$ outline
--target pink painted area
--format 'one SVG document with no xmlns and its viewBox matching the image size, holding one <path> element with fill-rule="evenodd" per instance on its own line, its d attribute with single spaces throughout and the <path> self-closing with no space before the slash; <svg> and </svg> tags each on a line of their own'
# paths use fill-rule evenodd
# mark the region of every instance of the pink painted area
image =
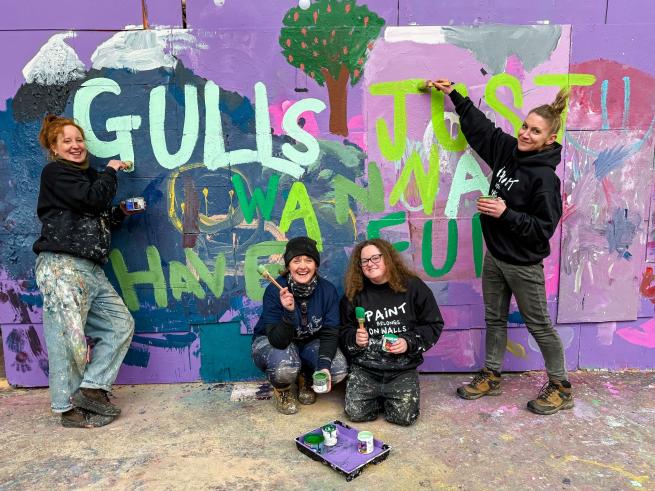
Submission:
<svg viewBox="0 0 655 491">
<path fill-rule="evenodd" d="M 655 99 L 652 95 L 655 90 L 655 76 L 619 62 L 602 59 L 596 59 L 571 66 L 570 73 L 595 75 L 597 81 L 594 85 L 586 87 L 576 87 L 572 89 L 569 113 L 567 119 L 567 129 L 601 129 L 603 109 L 601 102 L 601 85 L 604 80 L 608 80 L 607 107 L 609 129 L 627 128 L 644 130 L 649 127 L 655 114 Z M 625 95 L 624 82 L 624 77 L 628 77 L 630 81 L 630 102 L 626 124 L 624 124 L 625 109 L 624 104 Z"/>
<path fill-rule="evenodd" d="M 483 338 L 481 330 L 473 329 L 468 330 L 452 331 L 444 331 L 436 345 L 424 354 L 424 363 L 418 368 L 422 371 L 426 372 L 449 371 L 478 371 L 480 362 L 484 358 L 480 358 L 480 346 Z"/>
<path fill-rule="evenodd" d="M 280 135 L 286 134 L 282 128 L 282 123 L 284 115 L 289 108 L 298 101 L 292 100 L 285 100 L 277 104 L 271 104 L 269 107 L 269 111 L 271 118 L 271 126 L 275 134 Z M 302 129 L 316 138 L 321 132 L 316 121 L 315 113 L 307 111 L 298 116 L 305 119 L 305 124 Z"/>
<path fill-rule="evenodd" d="M 646 231 L 642 221 L 648 216 L 653 174 L 652 161 L 654 138 L 642 130 L 619 131 L 611 130 L 574 133 L 568 134 L 566 152 L 566 174 L 563 185 L 569 204 L 575 205 L 575 212 L 569 214 L 562 226 L 558 319 L 559 323 L 584 322 L 626 321 L 636 318 L 639 307 L 639 298 L 635 293 L 639 289 L 640 261 L 646 254 Z M 596 174 L 597 161 L 611 170 L 599 180 Z M 630 225 L 635 230 L 627 230 Z"/>
<path fill-rule="evenodd" d="M 639 326 L 622 328 L 617 330 L 617 335 L 629 342 L 636 345 L 645 347 L 655 349 L 655 319 L 650 319 Z"/>
<path fill-rule="evenodd" d="M 347 125 L 348 125 L 349 134 L 348 139 L 359 146 L 362 150 L 367 151 L 367 145 L 365 128 L 365 123 L 363 115 L 359 114 L 350 118 Z"/>
<path fill-rule="evenodd" d="M 613 396 L 619 398 L 620 394 L 620 390 L 617 389 L 614 385 L 609 382 L 608 382 L 604 384 L 608 392 Z"/>
<path fill-rule="evenodd" d="M 524 81 L 526 73 L 522 61 L 516 55 L 512 55 L 507 58 L 505 69 L 505 73 L 506 73 L 515 77 L 521 81 Z"/>
<path fill-rule="evenodd" d="M 612 332 L 606 332 L 606 324 L 582 324 L 580 335 L 579 355 L 578 366 L 582 368 L 604 368 L 612 370 L 617 370 L 635 367 L 642 369 L 655 369 L 655 344 L 653 330 L 655 319 L 647 318 L 634 321 L 616 323 L 616 330 L 609 343 L 607 338 Z"/>
</svg>

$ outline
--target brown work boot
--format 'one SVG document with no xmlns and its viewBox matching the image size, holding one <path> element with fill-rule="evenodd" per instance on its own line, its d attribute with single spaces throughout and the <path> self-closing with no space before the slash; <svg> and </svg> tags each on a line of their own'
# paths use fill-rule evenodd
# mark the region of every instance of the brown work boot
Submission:
<svg viewBox="0 0 655 491">
<path fill-rule="evenodd" d="M 311 386 L 312 378 L 307 378 L 304 374 L 300 374 L 298 380 L 298 400 L 301 404 L 306 405 L 310 405 L 316 403 L 316 394 L 313 390 Z"/>
<path fill-rule="evenodd" d="M 530 400 L 527 404 L 528 409 L 534 413 L 542 415 L 549 415 L 563 409 L 570 409 L 574 407 L 574 403 L 571 385 L 568 381 L 551 381 L 543 385 L 536 400 Z"/>
<path fill-rule="evenodd" d="M 104 426 L 112 422 L 116 418 L 113 416 L 107 416 L 94 413 L 78 408 L 74 408 L 61 414 L 61 423 L 63 427 L 72 428 L 95 428 Z"/>
<path fill-rule="evenodd" d="M 486 395 L 491 395 L 493 396 L 501 394 L 500 384 L 501 380 L 500 374 L 484 367 L 480 372 L 478 372 L 470 383 L 460 387 L 457 390 L 457 395 L 464 399 L 471 400 L 479 398 Z"/>
<path fill-rule="evenodd" d="M 291 391 L 291 386 L 288 386 L 284 388 L 274 388 L 275 403 L 277 411 L 283 414 L 289 415 L 297 413 L 298 409 L 296 404 L 297 400 L 292 390 Z"/>
<path fill-rule="evenodd" d="M 80 388 L 72 395 L 71 400 L 76 407 L 81 408 L 94 413 L 106 416 L 117 416 L 121 413 L 121 409 L 110 402 L 106 391 L 100 389 Z"/>
</svg>

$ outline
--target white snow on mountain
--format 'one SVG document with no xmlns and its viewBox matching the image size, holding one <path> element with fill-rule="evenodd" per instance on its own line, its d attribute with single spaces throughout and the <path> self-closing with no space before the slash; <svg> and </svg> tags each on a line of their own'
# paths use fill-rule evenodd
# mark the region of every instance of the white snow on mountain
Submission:
<svg viewBox="0 0 655 491">
<path fill-rule="evenodd" d="M 98 46 L 91 58 L 93 68 L 97 69 L 108 68 L 120 69 L 125 68 L 135 71 L 143 71 L 162 67 L 175 68 L 177 61 L 176 56 L 183 51 L 189 49 L 203 49 L 207 46 L 201 43 L 188 31 L 180 29 L 162 29 L 144 30 L 128 30 L 116 33 L 110 39 Z M 134 28 L 134 26 L 127 26 L 126 29 Z"/>
<path fill-rule="evenodd" d="M 77 36 L 74 32 L 67 32 L 53 35 L 40 49 L 36 55 L 27 63 L 23 69 L 23 74 L 27 83 L 37 83 L 43 85 L 63 85 L 73 80 L 83 78 L 85 74 L 85 67 L 73 48 L 66 43 L 65 39 Z"/>
</svg>

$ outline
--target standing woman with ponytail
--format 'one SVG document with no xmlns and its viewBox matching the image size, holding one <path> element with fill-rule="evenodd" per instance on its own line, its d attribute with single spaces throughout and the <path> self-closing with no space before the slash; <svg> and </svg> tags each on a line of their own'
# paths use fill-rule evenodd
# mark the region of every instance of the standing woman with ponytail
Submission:
<svg viewBox="0 0 655 491">
<path fill-rule="evenodd" d="M 468 97 L 463 97 L 446 81 L 438 80 L 428 84 L 449 95 L 459 116 L 461 128 L 470 145 L 492 169 L 489 197 L 481 197 L 477 203 L 483 234 L 487 248 L 482 270 L 482 286 L 485 309 L 486 333 L 486 351 L 485 366 L 470 383 L 457 389 L 457 394 L 464 399 L 476 399 L 485 395 L 500 395 L 501 367 L 507 343 L 507 328 L 510 300 L 513 293 L 525 324 L 537 343 L 544 358 L 549 380 L 542 388 L 536 399 L 528 401 L 528 409 L 537 414 L 550 414 L 573 407 L 573 395 L 566 371 L 563 347 L 560 337 L 552 325 L 547 309 L 543 263 L 543 259 L 550 254 L 549 240 L 554 233 L 562 213 L 560 182 L 555 170 L 561 159 L 562 146 L 555 141 L 561 125 L 561 115 L 567 104 L 568 91 L 561 90 L 553 103 L 534 108 L 527 115 L 516 138 L 495 127 Z"/>
<path fill-rule="evenodd" d="M 124 206 L 111 206 L 117 190 L 117 172 L 127 167 L 126 162 L 110 160 L 103 172 L 99 172 L 89 166 L 83 129 L 71 119 L 49 115 L 44 120 L 39 136 L 40 143 L 48 153 L 51 160 L 42 170 L 37 208 L 37 213 L 42 225 L 41 235 L 32 247 L 37 256 L 35 270 L 36 281 L 43 297 L 43 325 L 49 360 L 49 381 L 52 411 L 61 414 L 61 424 L 65 427 L 87 428 L 105 426 L 120 414 L 120 409 L 109 401 L 108 395 L 130 343 L 134 329 L 134 320 L 120 297 L 106 278 L 101 265 L 107 262 L 111 237 L 110 228 L 119 225 L 128 213 Z M 87 338 L 94 345 L 91 351 L 87 345 Z"/>
</svg>

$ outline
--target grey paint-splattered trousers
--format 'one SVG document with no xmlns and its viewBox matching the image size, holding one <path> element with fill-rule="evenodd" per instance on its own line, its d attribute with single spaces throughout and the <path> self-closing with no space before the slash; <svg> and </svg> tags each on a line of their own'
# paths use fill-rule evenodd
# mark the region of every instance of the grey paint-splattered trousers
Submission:
<svg viewBox="0 0 655 491">
<path fill-rule="evenodd" d="M 309 375 L 317 369 L 320 340 L 315 339 L 306 343 L 292 343 L 284 350 L 274 348 L 265 336 L 258 336 L 253 340 L 252 349 L 252 355 L 255 365 L 261 370 L 265 372 L 269 381 L 274 387 L 279 388 L 295 383 L 297 378 L 301 371 Z M 347 360 L 338 348 L 330 369 L 332 385 L 340 382 L 347 376 Z"/>
<path fill-rule="evenodd" d="M 544 358 L 547 372 L 550 380 L 561 381 L 568 380 L 563 345 L 558 333 L 552 325 L 547 307 L 544 272 L 542 263 L 530 266 L 512 265 L 499 260 L 487 252 L 484 258 L 482 276 L 482 288 L 485 307 L 486 335 L 486 351 L 485 364 L 486 368 L 500 372 L 507 346 L 508 328 L 508 318 L 511 296 L 515 297 L 519 310 L 527 328 L 537 343 Z"/>
<path fill-rule="evenodd" d="M 134 321 L 125 304 L 109 282 L 100 266 L 92 261 L 61 253 L 41 252 L 36 261 L 36 281 L 43 296 L 43 324 L 49 362 L 49 379 L 52 411 L 63 412 L 72 408 L 70 397 L 80 387 L 110 390 L 127 351 L 134 331 Z M 90 360 L 87 364 L 87 336 L 93 344 Z"/>
<path fill-rule="evenodd" d="M 414 369 L 401 372 L 380 372 L 353 365 L 347 383 L 345 399 L 345 411 L 349 419 L 354 422 L 372 421 L 377 419 L 380 410 L 384 410 L 385 418 L 388 422 L 405 426 L 413 424 L 419 416 L 420 402 L 420 391 L 417 371 Z"/>
</svg>

